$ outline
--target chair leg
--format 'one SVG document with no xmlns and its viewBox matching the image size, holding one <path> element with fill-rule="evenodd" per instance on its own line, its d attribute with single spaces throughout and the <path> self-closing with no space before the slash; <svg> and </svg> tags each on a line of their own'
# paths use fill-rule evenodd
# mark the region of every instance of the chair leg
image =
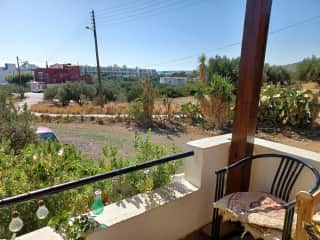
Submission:
<svg viewBox="0 0 320 240">
<path fill-rule="evenodd" d="M 211 235 L 211 239 L 214 240 L 218 240 L 219 238 L 220 233 L 221 217 L 219 214 L 219 210 L 218 208 L 214 208 L 213 211 L 212 228 Z"/>
<path fill-rule="evenodd" d="M 291 240 L 291 233 L 293 221 L 294 216 L 294 212 L 295 208 L 294 207 L 290 207 L 292 208 L 286 209 L 284 224 L 282 236 L 282 240 Z"/>
</svg>

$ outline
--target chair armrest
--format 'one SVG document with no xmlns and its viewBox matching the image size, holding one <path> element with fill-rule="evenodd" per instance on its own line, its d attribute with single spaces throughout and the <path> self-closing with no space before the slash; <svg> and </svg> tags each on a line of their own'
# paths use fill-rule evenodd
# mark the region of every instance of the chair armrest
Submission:
<svg viewBox="0 0 320 240">
<path fill-rule="evenodd" d="M 222 168 L 216 170 L 215 173 L 217 174 L 221 172 L 225 172 L 237 167 L 242 165 L 254 159 L 254 157 L 253 156 L 249 156 L 244 158 L 243 159 L 232 164 Z"/>
<path fill-rule="evenodd" d="M 228 171 L 228 166 L 215 170 L 215 173 L 216 175 L 222 172 L 224 172 Z"/>
<path fill-rule="evenodd" d="M 249 161 L 252 160 L 252 156 L 249 156 L 237 162 L 225 167 L 218 169 L 215 171 L 216 177 L 216 183 L 215 194 L 214 198 L 216 202 L 217 201 L 225 196 L 225 184 L 229 170 L 244 164 Z"/>
<path fill-rule="evenodd" d="M 295 206 L 296 204 L 296 200 L 291 200 L 293 201 L 290 201 L 284 204 L 284 207 L 286 210 L 290 208 Z"/>
</svg>

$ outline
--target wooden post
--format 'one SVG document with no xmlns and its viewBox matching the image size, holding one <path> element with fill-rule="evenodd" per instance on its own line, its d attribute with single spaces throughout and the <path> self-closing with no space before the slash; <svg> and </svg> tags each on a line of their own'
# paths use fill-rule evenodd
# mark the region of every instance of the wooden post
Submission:
<svg viewBox="0 0 320 240">
<path fill-rule="evenodd" d="M 315 202 L 314 197 L 307 192 L 302 191 L 297 194 L 296 198 L 297 202 L 297 215 L 296 228 L 294 240 L 308 240 L 309 238 L 306 232 L 303 227 L 303 223 L 305 222 L 311 224 L 312 224 L 312 215 L 314 204 L 315 203 L 319 203 L 319 201 L 320 193 L 316 194 L 317 198 Z"/>
<path fill-rule="evenodd" d="M 267 41 L 272 0 L 247 0 L 246 11 L 243 35 L 239 74 L 238 86 L 232 137 L 229 159 L 229 164 L 236 162 L 244 157 L 252 154 L 257 120 L 258 107 L 264 62 Z M 249 187 L 251 164 L 230 172 L 228 177 L 227 188 L 228 193 L 232 192 L 247 191 Z"/>
</svg>

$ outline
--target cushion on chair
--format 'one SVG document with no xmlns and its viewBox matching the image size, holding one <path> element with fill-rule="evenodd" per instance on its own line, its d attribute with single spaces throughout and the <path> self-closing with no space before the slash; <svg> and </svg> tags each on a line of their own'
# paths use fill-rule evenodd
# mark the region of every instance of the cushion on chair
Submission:
<svg viewBox="0 0 320 240">
<path fill-rule="evenodd" d="M 256 233 L 259 233 L 259 237 L 266 239 L 272 239 L 265 236 L 272 234 L 279 233 L 275 235 L 281 236 L 281 231 L 283 228 L 285 214 L 285 210 L 283 206 L 285 202 L 275 197 L 270 194 L 261 192 L 239 192 L 237 193 L 233 193 L 226 196 L 218 201 L 214 203 L 214 207 L 219 209 L 224 221 L 230 220 L 231 221 L 239 221 L 245 226 L 246 230 L 253 233 L 254 229 Z"/>
</svg>

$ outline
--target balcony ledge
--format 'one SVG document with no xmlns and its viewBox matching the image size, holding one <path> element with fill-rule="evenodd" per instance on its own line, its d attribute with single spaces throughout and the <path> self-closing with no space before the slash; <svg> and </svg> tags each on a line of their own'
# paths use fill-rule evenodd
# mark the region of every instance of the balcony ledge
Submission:
<svg viewBox="0 0 320 240">
<path fill-rule="evenodd" d="M 171 202 L 182 198 L 195 192 L 199 190 L 199 189 L 190 183 L 184 178 L 184 174 L 177 174 L 172 177 L 172 183 L 166 186 L 160 188 L 154 191 L 140 194 L 134 196 L 105 206 L 104 211 L 101 215 L 97 216 L 96 219 L 99 223 L 108 226 L 104 229 L 99 231 L 108 231 L 108 228 L 113 227 L 118 224 L 146 213 L 151 210 L 162 206 Z M 23 240 L 39 239 L 54 240 L 63 240 L 63 238 L 58 234 L 50 227 L 45 227 L 40 229 L 21 236 L 16 239 Z M 96 239 L 89 236 L 94 235 L 98 233 L 97 232 L 89 234 L 88 239 Z"/>
</svg>

